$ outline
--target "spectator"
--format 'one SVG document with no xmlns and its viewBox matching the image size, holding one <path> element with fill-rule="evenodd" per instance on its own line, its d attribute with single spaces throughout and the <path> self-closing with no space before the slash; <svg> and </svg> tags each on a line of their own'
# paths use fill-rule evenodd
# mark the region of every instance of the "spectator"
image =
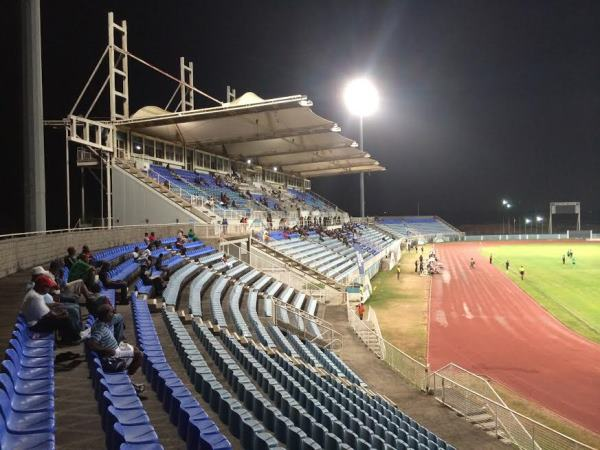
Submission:
<svg viewBox="0 0 600 450">
<path fill-rule="evenodd" d="M 193 228 L 190 228 L 187 235 L 187 239 L 190 241 L 198 241 L 198 239 L 194 232 Z"/>
<path fill-rule="evenodd" d="M 95 270 L 89 263 L 89 254 L 81 253 L 77 260 L 73 265 L 70 270 L 68 278 L 68 283 L 78 280 L 83 280 L 86 286 L 89 290 L 93 290 L 96 288 L 95 277 Z"/>
<path fill-rule="evenodd" d="M 223 233 L 227 233 L 228 223 L 227 218 L 223 218 L 222 223 L 222 227 Z"/>
<path fill-rule="evenodd" d="M 144 237 L 143 241 L 146 246 L 148 246 L 150 243 L 149 235 L 148 232 L 146 232 L 144 233 Z"/>
<path fill-rule="evenodd" d="M 105 296 L 99 296 L 86 302 L 86 307 L 91 315 L 97 318 L 99 308 L 103 305 L 108 305 L 112 308 L 110 300 Z M 120 314 L 115 312 L 112 319 L 113 333 L 117 340 L 122 340 L 124 337 L 124 330 L 125 326 L 123 316 Z"/>
<path fill-rule="evenodd" d="M 103 305 L 98 308 L 98 319 L 93 325 L 88 343 L 88 348 L 99 355 L 103 370 L 110 372 L 118 372 L 126 369 L 129 376 L 133 375 L 141 365 L 142 361 L 142 354 L 138 348 L 124 342 L 120 342 L 114 334 L 113 327 L 111 326 L 114 312 L 110 305 Z M 145 387 L 143 384 L 132 384 L 138 394 L 143 392 Z"/>
<path fill-rule="evenodd" d="M 166 287 L 166 282 L 160 274 L 153 276 L 151 268 L 147 263 L 143 263 L 141 267 L 140 278 L 142 282 L 145 286 L 153 286 L 154 292 L 156 296 L 162 296 L 163 291 Z"/>
<path fill-rule="evenodd" d="M 126 282 L 122 280 L 112 280 L 109 273 L 110 269 L 110 263 L 106 262 L 102 263 L 100 270 L 98 274 L 104 288 L 109 289 L 119 289 L 119 304 L 127 304 L 128 291 L 128 287 Z"/>
<path fill-rule="evenodd" d="M 22 311 L 28 326 L 31 331 L 45 333 L 52 332 L 58 330 L 64 343 L 70 343 L 74 344 L 78 343 L 80 339 L 81 325 L 73 321 L 66 308 L 61 303 L 46 303 L 44 296 L 48 294 L 52 290 L 58 289 L 58 285 L 47 275 L 40 275 L 35 280 L 33 288 L 28 291 L 23 299 Z"/>
<path fill-rule="evenodd" d="M 54 280 L 58 285 L 61 293 L 61 302 L 68 296 L 74 296 L 76 299 L 76 303 L 78 303 L 82 295 L 86 300 L 94 297 L 94 294 L 89 290 L 87 288 L 83 280 L 76 280 L 66 284 L 64 277 L 64 269 L 60 260 L 54 260 L 50 263 L 49 270 L 50 274 L 53 276 Z"/>
<path fill-rule="evenodd" d="M 154 266 L 156 270 L 161 271 L 163 270 L 162 265 L 163 267 L 163 253 L 160 253 L 155 262 Z"/>
<path fill-rule="evenodd" d="M 73 264 L 77 261 L 76 254 L 76 250 L 73 246 L 67 248 L 67 254 L 63 259 L 65 267 L 66 267 L 70 270 Z"/>
</svg>

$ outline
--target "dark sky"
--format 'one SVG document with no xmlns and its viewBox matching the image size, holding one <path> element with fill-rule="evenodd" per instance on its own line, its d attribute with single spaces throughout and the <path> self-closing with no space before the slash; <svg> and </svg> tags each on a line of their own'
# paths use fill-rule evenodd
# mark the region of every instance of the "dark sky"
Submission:
<svg viewBox="0 0 600 450">
<path fill-rule="evenodd" d="M 588 217 L 600 217 L 600 1 L 350 1 L 270 1 L 168 2 L 136 1 L 94 2 L 42 0 L 43 63 L 45 118 L 64 118 L 106 44 L 106 13 L 112 9 L 118 18 L 128 20 L 130 51 L 177 75 L 179 55 L 194 61 L 196 86 L 222 99 L 229 83 L 240 93 L 251 90 L 264 98 L 306 93 L 317 113 L 340 123 L 344 135 L 358 139 L 357 121 L 346 113 L 340 96 L 344 83 L 355 75 L 369 75 L 378 86 L 382 99 L 380 112 L 365 121 L 365 148 L 387 168 L 387 172 L 366 176 L 367 214 L 415 214 L 419 202 L 421 214 L 436 213 L 457 224 L 499 221 L 499 199 L 510 197 L 521 215 L 546 210 L 549 201 L 580 200 Z M 64 145 L 60 136 L 46 136 L 46 149 L 49 174 L 49 229 L 64 226 Z M 131 62 L 130 84 L 132 111 L 145 104 L 165 105 L 175 85 Z M 314 180 L 313 188 L 354 214 L 358 214 L 358 175 Z M 4 66 L 3 118 L 8 130 L 16 130 L 19 124 L 10 111 L 19 111 L 18 89 L 6 89 L 9 84 L 19 85 L 19 63 Z M 8 1 L 2 19 L 14 38 L 3 44 L 3 54 L 19 61 L 18 1 Z M 16 175 L 1 178 L 4 186 L 12 187 L 17 211 L 19 194 L 18 158 L 19 140 L 8 136 L 8 165 Z M 19 213 L 3 221 L 3 228 L 19 227 Z"/>
</svg>

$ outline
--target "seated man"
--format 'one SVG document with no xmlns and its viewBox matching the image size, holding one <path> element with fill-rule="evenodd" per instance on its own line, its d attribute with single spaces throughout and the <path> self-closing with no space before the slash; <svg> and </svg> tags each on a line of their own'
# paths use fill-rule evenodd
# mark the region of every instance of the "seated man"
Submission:
<svg viewBox="0 0 600 450">
<path fill-rule="evenodd" d="M 61 297 L 68 301 L 67 298 L 75 298 L 76 302 L 78 303 L 81 296 L 88 300 L 96 296 L 89 290 L 88 290 L 85 284 L 81 279 L 66 283 L 64 279 L 64 270 L 60 260 L 54 260 L 50 262 L 49 271 L 58 285 L 60 290 Z"/>
<path fill-rule="evenodd" d="M 119 304 L 127 304 L 128 290 L 128 286 L 126 281 L 120 280 L 112 280 L 109 274 L 110 268 L 110 263 L 104 261 L 101 266 L 98 274 L 103 286 L 108 289 L 119 289 Z"/>
<path fill-rule="evenodd" d="M 142 364 L 142 353 L 138 348 L 124 342 L 119 342 L 113 333 L 112 321 L 114 313 L 113 308 L 109 305 L 103 305 L 98 308 L 97 319 L 92 327 L 90 337 L 87 342 L 88 348 L 99 355 L 103 369 L 108 372 L 117 372 L 127 369 L 129 376 L 133 375 Z M 136 392 L 140 393 L 144 391 L 144 384 L 133 384 Z"/>
<path fill-rule="evenodd" d="M 193 228 L 190 228 L 187 234 L 187 237 L 188 241 L 198 241 L 198 239 L 194 232 Z"/>
<path fill-rule="evenodd" d="M 90 290 L 94 290 L 96 286 L 95 279 L 95 270 L 89 263 L 89 254 L 82 253 L 77 260 L 72 266 L 69 272 L 68 283 L 78 280 L 83 280 L 86 286 Z"/>
<path fill-rule="evenodd" d="M 140 278 L 143 284 L 146 286 L 152 285 L 156 296 L 161 296 L 163 292 L 166 287 L 166 281 L 162 277 L 162 275 L 152 275 L 152 271 L 150 265 L 146 263 L 142 263 L 141 267 Z"/>
<path fill-rule="evenodd" d="M 115 312 L 113 307 L 113 315 L 111 324 L 113 327 L 113 334 L 118 341 L 124 340 L 124 332 L 125 326 L 123 316 L 120 314 Z M 96 298 L 91 299 L 86 302 L 86 307 L 91 315 L 97 318 L 99 308 L 103 305 L 108 305 L 112 308 L 110 301 L 107 296 L 99 296 Z"/>
<path fill-rule="evenodd" d="M 73 246 L 67 248 L 67 254 L 63 259 L 65 267 L 66 267 L 70 270 L 73 264 L 75 264 L 75 263 L 77 259 L 76 254 L 76 250 Z"/>
<path fill-rule="evenodd" d="M 58 289 L 58 285 L 47 275 L 41 275 L 36 277 L 33 288 L 27 292 L 23 301 L 22 312 L 25 317 L 28 326 L 31 331 L 44 333 L 48 333 L 57 330 L 59 331 L 64 343 L 78 343 L 80 339 L 81 326 L 74 314 L 70 314 L 70 312 L 62 303 L 47 303 L 44 297 L 52 290 Z"/>
</svg>

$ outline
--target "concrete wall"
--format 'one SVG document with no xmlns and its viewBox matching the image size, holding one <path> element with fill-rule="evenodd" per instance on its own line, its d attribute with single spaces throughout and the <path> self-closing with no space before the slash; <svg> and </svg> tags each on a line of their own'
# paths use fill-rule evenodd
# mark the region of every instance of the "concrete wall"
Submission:
<svg viewBox="0 0 600 450">
<path fill-rule="evenodd" d="M 134 225 L 150 223 L 200 223 L 197 217 L 175 204 L 159 193 L 147 186 L 139 180 L 116 166 L 112 172 L 113 198 L 113 225 Z"/>
<path fill-rule="evenodd" d="M 173 225 L 156 225 L 118 228 L 110 230 L 102 229 L 83 231 L 75 231 L 52 234 L 44 234 L 0 240 L 0 278 L 12 273 L 38 265 L 45 265 L 53 259 L 66 255 L 66 250 L 69 246 L 73 246 L 79 251 L 84 244 L 89 245 L 92 251 L 143 240 L 144 231 L 154 231 L 160 237 L 175 236 L 181 225 L 175 224 Z"/>
</svg>

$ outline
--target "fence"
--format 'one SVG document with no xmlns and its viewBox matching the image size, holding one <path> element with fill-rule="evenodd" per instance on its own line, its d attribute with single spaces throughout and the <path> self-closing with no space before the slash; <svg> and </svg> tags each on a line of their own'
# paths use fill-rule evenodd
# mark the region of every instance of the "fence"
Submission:
<svg viewBox="0 0 600 450">
<path fill-rule="evenodd" d="M 505 234 L 483 235 L 467 235 L 463 237 L 463 241 L 491 241 L 514 240 L 554 240 L 569 239 L 568 233 L 566 234 Z"/>
<path fill-rule="evenodd" d="M 381 359 L 385 361 L 392 369 L 400 374 L 408 381 L 423 391 L 428 391 L 428 371 L 427 366 L 402 351 L 386 340 L 377 332 L 375 327 L 369 327 L 369 318 L 368 314 L 366 320 L 361 320 L 348 303 L 347 309 L 349 324 L 362 342 Z"/>
<path fill-rule="evenodd" d="M 510 441 L 522 449 L 541 450 L 577 450 L 582 449 L 591 450 L 592 448 L 511 409 L 505 404 L 492 387 L 486 380 L 454 364 L 450 364 L 431 374 L 429 388 L 437 400 L 464 416 L 470 421 L 475 423 L 489 433 L 492 433 L 504 441 Z"/>
</svg>

